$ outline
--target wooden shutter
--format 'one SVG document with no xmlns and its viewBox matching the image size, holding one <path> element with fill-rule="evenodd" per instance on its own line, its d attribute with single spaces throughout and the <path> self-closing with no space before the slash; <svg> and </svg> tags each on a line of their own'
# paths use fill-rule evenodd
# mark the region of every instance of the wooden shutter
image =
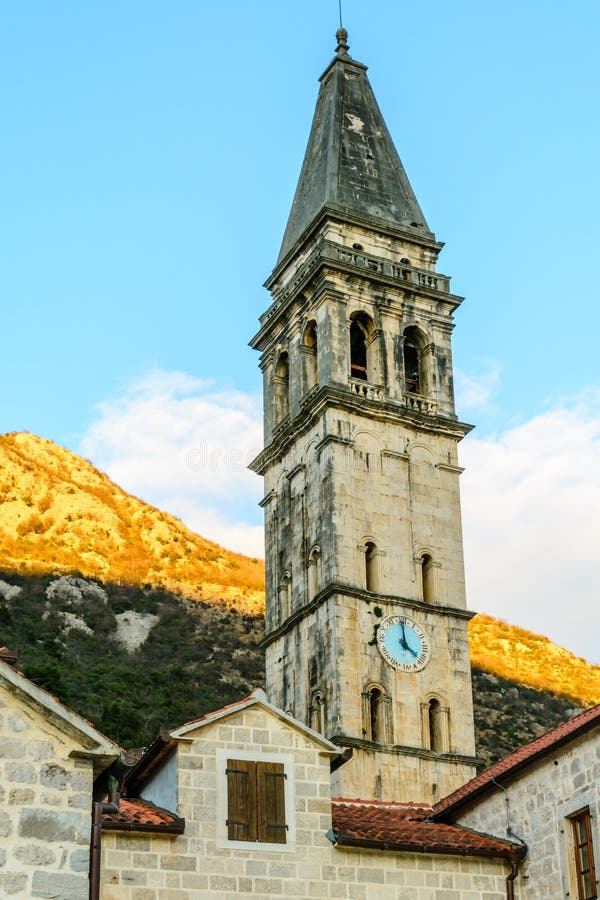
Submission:
<svg viewBox="0 0 600 900">
<path fill-rule="evenodd" d="M 252 761 L 228 759 L 226 768 L 228 805 L 227 813 L 228 840 L 257 841 L 257 790 L 256 763 Z"/>
<path fill-rule="evenodd" d="M 259 841 L 285 844 L 287 840 L 287 827 L 285 815 L 285 781 L 284 764 L 271 762 L 256 762 L 258 806 L 257 829 Z"/>
</svg>

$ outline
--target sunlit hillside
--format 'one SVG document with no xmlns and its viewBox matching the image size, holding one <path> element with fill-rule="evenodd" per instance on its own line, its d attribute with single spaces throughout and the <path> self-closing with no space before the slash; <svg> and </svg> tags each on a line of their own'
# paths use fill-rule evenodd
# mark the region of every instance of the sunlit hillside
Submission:
<svg viewBox="0 0 600 900">
<path fill-rule="evenodd" d="M 600 666 L 594 665 L 553 643 L 549 639 L 485 615 L 478 615 L 470 622 L 469 630 L 472 665 L 503 678 L 570 698 L 585 706 L 600 703 Z"/>
<path fill-rule="evenodd" d="M 108 581 L 162 586 L 199 599 L 216 598 L 234 603 L 241 612 L 259 612 L 264 607 L 263 566 L 261 561 L 230 552 L 192 532 L 175 518 L 126 493 L 85 460 L 52 442 L 27 433 L 12 433 L 0 437 L 0 568 L 25 574 L 74 572 Z"/>
</svg>

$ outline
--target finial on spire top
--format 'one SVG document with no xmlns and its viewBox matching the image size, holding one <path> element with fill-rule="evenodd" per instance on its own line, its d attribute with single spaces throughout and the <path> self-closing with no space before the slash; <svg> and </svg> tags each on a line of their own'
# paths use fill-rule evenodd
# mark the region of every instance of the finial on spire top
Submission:
<svg viewBox="0 0 600 900">
<path fill-rule="evenodd" d="M 348 33 L 346 29 L 341 26 L 336 32 L 336 37 L 338 44 L 336 50 L 337 56 L 347 55 L 347 51 L 349 50 L 349 46 L 347 42 L 348 37 Z"/>
</svg>

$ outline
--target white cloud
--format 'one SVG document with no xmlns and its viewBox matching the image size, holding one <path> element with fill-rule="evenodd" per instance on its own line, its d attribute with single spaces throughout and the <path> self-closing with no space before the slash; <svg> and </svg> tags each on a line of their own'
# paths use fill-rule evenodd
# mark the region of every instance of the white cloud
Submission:
<svg viewBox="0 0 600 900">
<path fill-rule="evenodd" d="M 194 378 L 184 373 L 156 370 L 130 385 L 119 398 L 100 404 L 98 417 L 81 440 L 80 451 L 127 491 L 179 517 L 194 531 L 231 549 L 257 556 L 263 556 L 262 516 L 257 506 L 262 490 L 261 479 L 247 470 L 247 465 L 262 447 L 262 405 L 259 397 L 232 389 L 218 388 L 212 382 Z"/>
<path fill-rule="evenodd" d="M 600 534 L 600 392 L 591 392 L 491 438 L 468 437 L 463 446 L 462 462 L 468 469 L 462 477 L 462 497 L 469 606 L 550 637 L 553 641 L 593 661 L 600 662 L 600 570 L 598 552 Z"/>
<path fill-rule="evenodd" d="M 454 377 L 457 408 L 468 412 L 481 409 L 489 404 L 496 390 L 500 376 L 500 365 L 495 362 L 487 362 L 481 372 L 475 374 L 467 373 L 460 369 L 454 369 Z"/>
</svg>

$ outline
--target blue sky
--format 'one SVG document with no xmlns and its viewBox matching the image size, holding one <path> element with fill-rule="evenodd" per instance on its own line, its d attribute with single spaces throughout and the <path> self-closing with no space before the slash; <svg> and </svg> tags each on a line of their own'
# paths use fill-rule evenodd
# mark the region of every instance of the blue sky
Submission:
<svg viewBox="0 0 600 900">
<path fill-rule="evenodd" d="M 34 3 L 26 1 L 4 7 L 0 42 L 2 217 L 0 224 L 0 291 L 3 313 L 1 431 L 27 429 L 89 456 L 131 491 L 178 514 L 206 536 L 251 552 L 260 552 L 259 482 L 240 464 L 260 442 L 259 377 L 255 355 L 246 345 L 269 298 L 261 286 L 276 259 L 308 135 L 320 75 L 334 52 L 338 2 L 309 0 L 299 4 L 229 2 Z M 546 633 L 580 653 L 600 660 L 588 626 L 597 619 L 600 579 L 597 571 L 600 391 L 597 344 L 600 321 L 596 267 L 600 203 L 597 51 L 600 7 L 585 0 L 570 5 L 508 0 L 500 7 L 467 1 L 430 3 L 344 0 L 344 16 L 353 56 L 369 65 L 369 77 L 430 227 L 446 244 L 438 268 L 453 277 L 453 290 L 467 298 L 457 316 L 454 350 L 460 413 L 479 428 L 463 447 L 465 531 L 470 605 Z M 213 454 L 202 472 L 194 461 L 203 447 Z"/>
</svg>

